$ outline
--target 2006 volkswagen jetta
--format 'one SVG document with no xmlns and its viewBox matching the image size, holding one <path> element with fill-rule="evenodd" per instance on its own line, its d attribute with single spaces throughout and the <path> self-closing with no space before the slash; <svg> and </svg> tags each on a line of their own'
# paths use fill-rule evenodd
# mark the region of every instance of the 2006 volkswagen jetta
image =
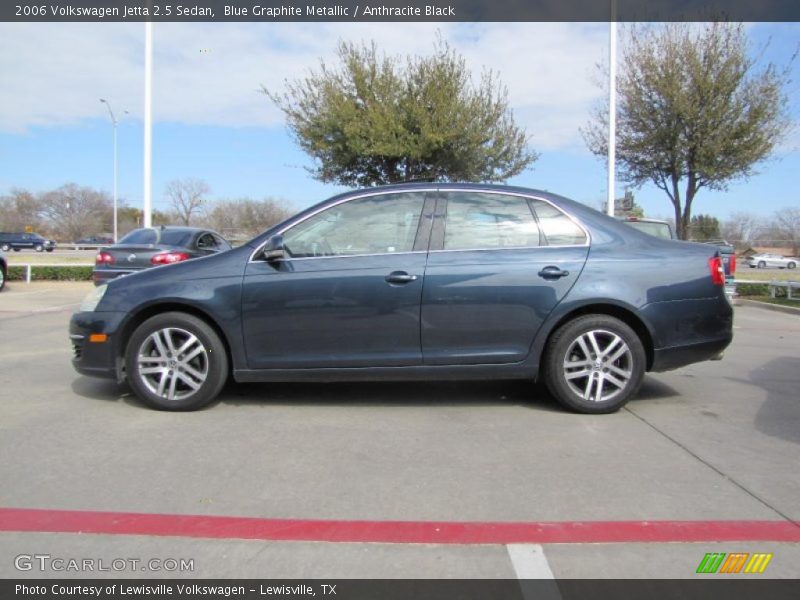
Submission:
<svg viewBox="0 0 800 600">
<path fill-rule="evenodd" d="M 70 323 L 74 367 L 82 374 L 126 380 L 143 402 L 158 409 L 183 410 L 196 409 L 215 399 L 230 374 L 239 382 L 442 379 L 541 379 L 561 404 L 582 413 L 614 412 L 637 393 L 645 371 L 661 371 L 720 356 L 732 338 L 732 309 L 725 294 L 722 267 L 716 247 L 655 238 L 580 204 L 552 194 L 523 188 L 459 184 L 408 184 L 353 192 L 331 198 L 285 221 L 240 248 L 206 258 L 157 268 L 112 281 L 89 295 Z"/>
</svg>

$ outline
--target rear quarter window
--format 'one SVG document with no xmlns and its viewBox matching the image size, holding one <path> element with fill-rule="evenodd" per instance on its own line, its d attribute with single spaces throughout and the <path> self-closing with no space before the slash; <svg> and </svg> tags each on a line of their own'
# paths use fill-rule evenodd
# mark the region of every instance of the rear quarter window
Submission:
<svg viewBox="0 0 800 600">
<path fill-rule="evenodd" d="M 588 243 L 587 235 L 571 218 L 549 203 L 534 199 L 532 205 L 538 221 L 543 238 L 543 245 L 554 246 L 561 246 L 584 245 Z"/>
</svg>

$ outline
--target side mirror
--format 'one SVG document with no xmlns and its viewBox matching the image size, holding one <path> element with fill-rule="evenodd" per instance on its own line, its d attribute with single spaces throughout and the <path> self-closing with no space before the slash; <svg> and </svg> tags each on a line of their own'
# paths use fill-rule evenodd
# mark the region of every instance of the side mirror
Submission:
<svg viewBox="0 0 800 600">
<path fill-rule="evenodd" d="M 268 261 L 281 260 L 285 255 L 283 236 L 277 233 L 268 240 L 262 250 L 261 255 L 264 260 Z"/>
</svg>

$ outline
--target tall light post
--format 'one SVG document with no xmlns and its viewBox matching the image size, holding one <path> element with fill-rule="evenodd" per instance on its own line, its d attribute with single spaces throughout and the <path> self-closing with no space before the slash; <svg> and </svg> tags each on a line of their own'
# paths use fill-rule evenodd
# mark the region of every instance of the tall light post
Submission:
<svg viewBox="0 0 800 600">
<path fill-rule="evenodd" d="M 152 22 L 148 20 L 145 24 L 145 55 L 144 100 L 144 179 L 143 185 L 144 189 L 143 213 L 144 227 L 152 227 L 152 184 L 151 180 L 152 170 L 152 57 L 153 44 Z"/>
<path fill-rule="evenodd" d="M 113 128 L 113 237 L 115 244 L 118 238 L 118 207 L 117 184 L 118 161 L 117 156 L 117 126 L 119 122 L 116 118 L 109 102 L 105 98 L 100 98 L 100 102 L 105 104 L 111 117 Z M 124 114 L 128 114 L 128 111 L 124 111 Z"/>
<path fill-rule="evenodd" d="M 617 63 L 617 0 L 611 0 L 611 12 L 609 24 L 609 120 L 608 143 L 608 173 L 607 196 L 607 215 L 615 216 L 615 187 L 616 149 L 616 85 Z"/>
</svg>

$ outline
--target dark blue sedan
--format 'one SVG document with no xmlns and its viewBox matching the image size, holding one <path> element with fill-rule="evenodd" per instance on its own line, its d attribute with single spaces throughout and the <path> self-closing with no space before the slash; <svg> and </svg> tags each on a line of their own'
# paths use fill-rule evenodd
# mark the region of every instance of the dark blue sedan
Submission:
<svg viewBox="0 0 800 600">
<path fill-rule="evenodd" d="M 732 308 L 724 292 L 724 278 L 718 250 L 711 246 L 655 238 L 583 205 L 549 193 L 521 188 L 462 184 L 407 184 L 346 193 L 321 203 L 281 223 L 245 245 L 225 253 L 133 274 L 96 288 L 73 317 L 70 328 L 75 367 L 81 374 L 127 380 L 142 401 L 157 409 L 192 410 L 207 404 L 216 397 L 230 374 L 239 382 L 464 379 L 521 379 L 544 382 L 558 402 L 584 414 L 616 411 L 638 392 L 645 371 L 661 371 L 719 357 L 732 339 Z"/>
</svg>

